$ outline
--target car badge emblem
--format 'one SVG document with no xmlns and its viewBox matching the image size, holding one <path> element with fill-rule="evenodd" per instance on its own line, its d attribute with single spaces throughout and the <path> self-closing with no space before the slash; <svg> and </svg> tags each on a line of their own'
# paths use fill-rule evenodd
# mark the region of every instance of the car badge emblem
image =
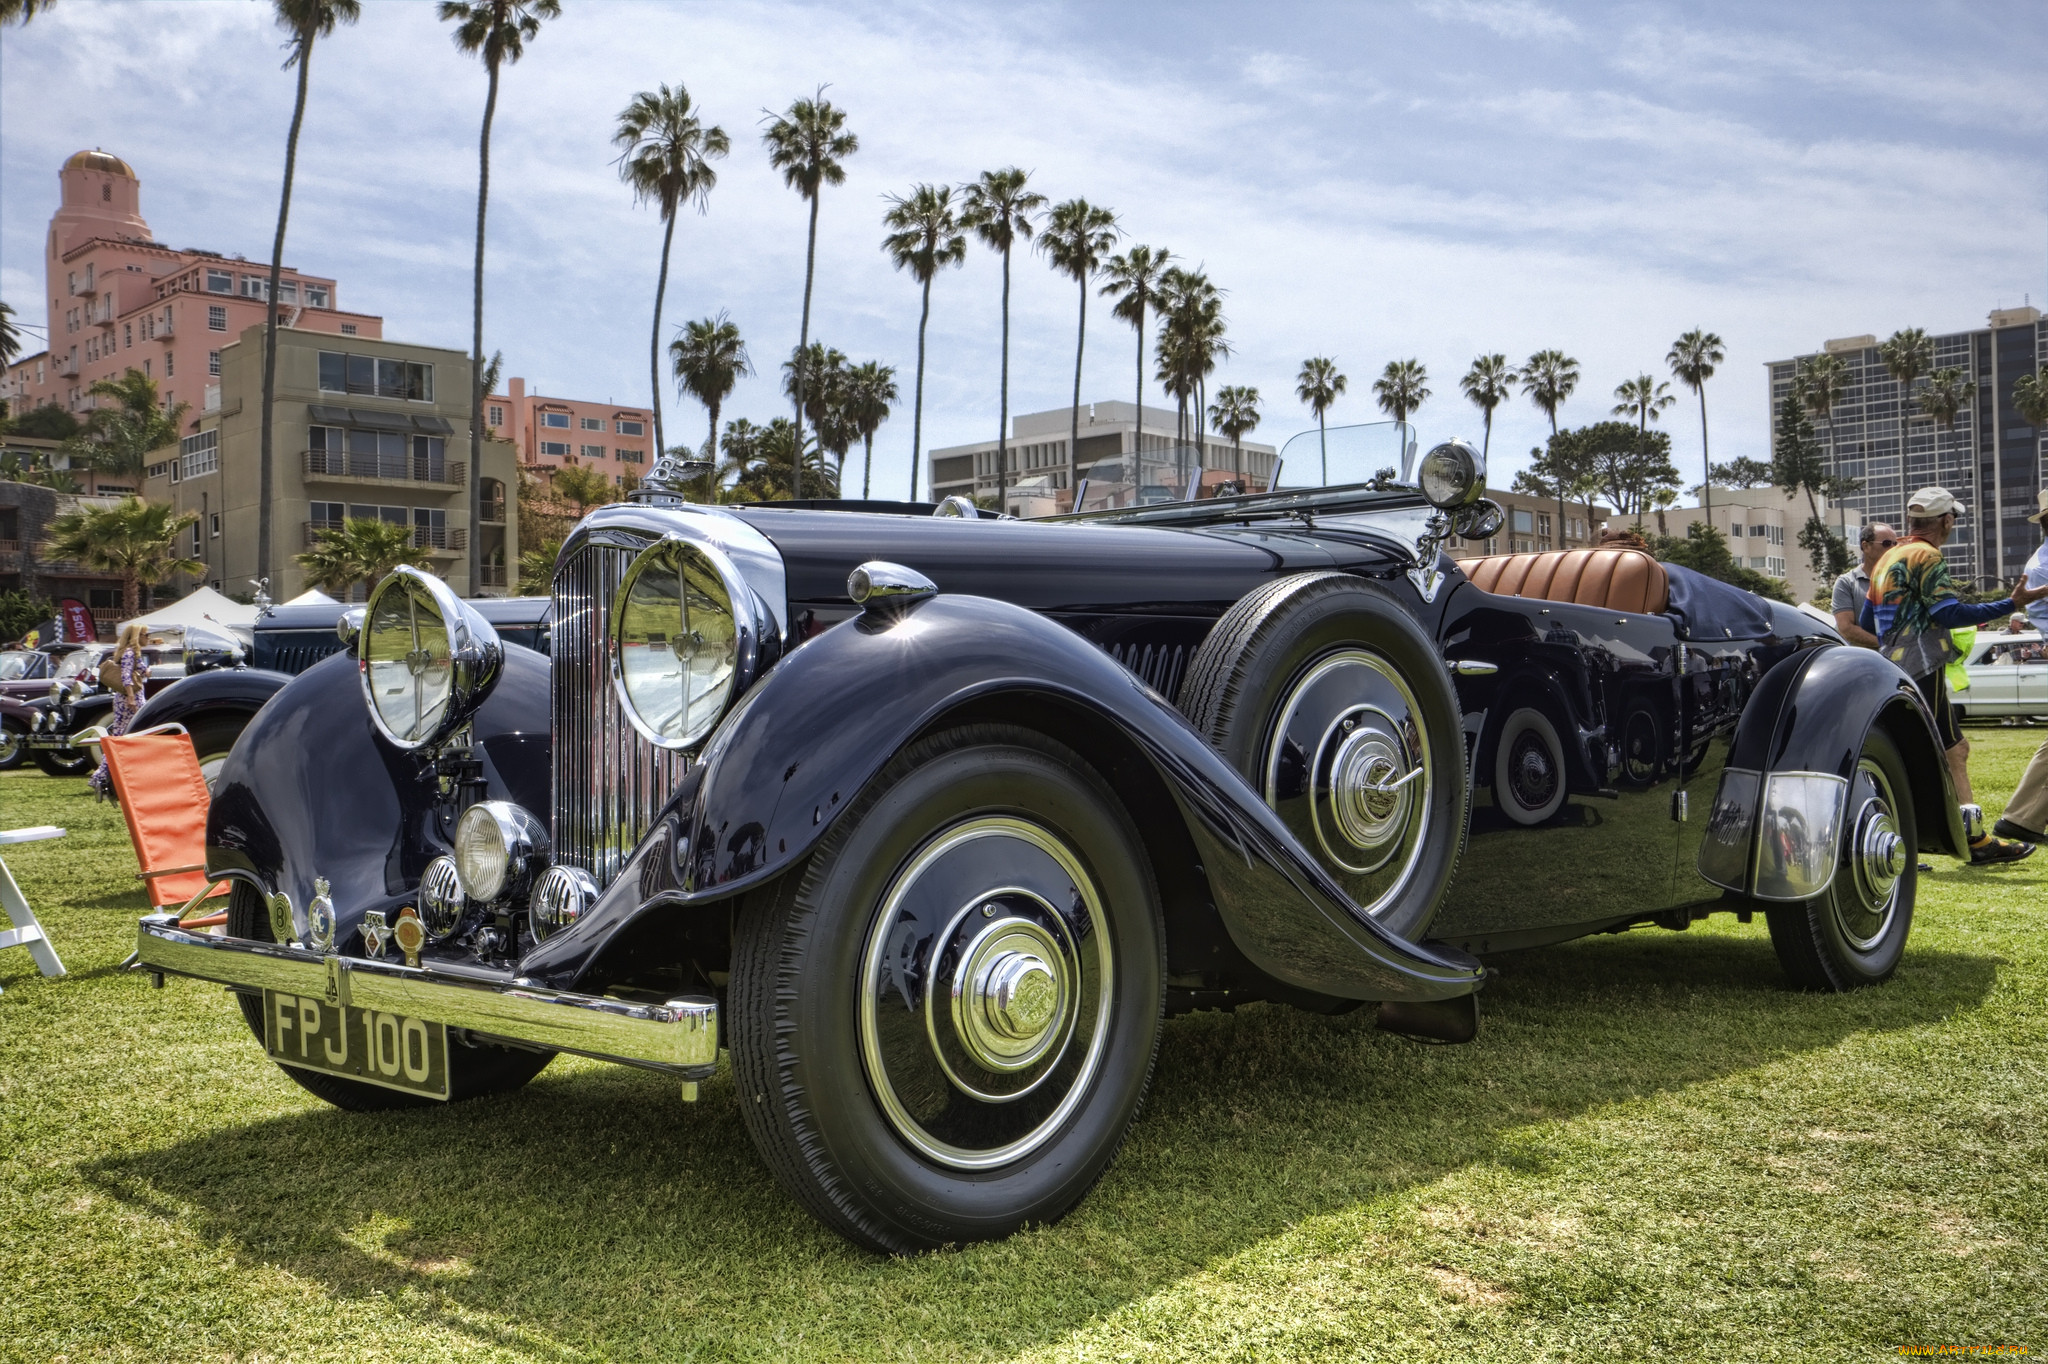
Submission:
<svg viewBox="0 0 2048 1364">
<path fill-rule="evenodd" d="M 316 878 L 314 884 L 315 894 L 308 907 L 308 946 L 317 953 L 328 953 L 333 949 L 337 928 L 336 910 L 330 894 L 331 886 L 325 878 Z"/>
<path fill-rule="evenodd" d="M 367 957 L 377 958 L 382 956 L 386 945 L 392 937 L 392 932 L 382 911 L 368 911 L 359 930 L 364 941 Z"/>
<path fill-rule="evenodd" d="M 412 906 L 406 906 L 402 910 L 392 933 L 404 955 L 408 967 L 419 968 L 419 954 L 425 940 L 424 926 Z"/>
<path fill-rule="evenodd" d="M 266 898 L 273 940 L 279 944 L 288 944 L 296 937 L 295 918 L 292 904 L 288 892 L 279 891 Z"/>
</svg>

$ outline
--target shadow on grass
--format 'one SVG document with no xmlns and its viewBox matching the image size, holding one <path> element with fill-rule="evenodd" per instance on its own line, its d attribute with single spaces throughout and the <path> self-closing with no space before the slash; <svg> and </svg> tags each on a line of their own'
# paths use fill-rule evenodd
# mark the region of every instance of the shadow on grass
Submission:
<svg viewBox="0 0 2048 1364">
<path fill-rule="evenodd" d="M 200 1134 L 173 1148 L 88 1165 L 88 1177 L 128 1205 L 351 1298 L 380 1294 L 389 1310 L 517 1354 L 900 1353 L 937 1339 L 947 1354 L 1006 1354 L 1058 1339 L 1092 1319 L 1299 1222 L 1482 1163 L 1537 1170 L 1547 1161 L 1541 1124 L 1829 1048 L 1858 1033 L 1909 1027 L 1976 1006 L 1993 986 L 1994 961 L 1958 952 L 1912 952 L 1892 985 L 1841 997 L 1789 993 L 1762 935 L 1636 933 L 1497 958 L 1481 1040 L 1467 1047 L 1426 1047 L 1375 1031 L 1367 1013 L 1325 1018 L 1265 1005 L 1169 1023 L 1147 1111 L 1100 1187 L 1064 1223 L 959 1252 L 892 1261 L 858 1252 L 809 1220 L 780 1194 L 750 1149 L 725 1075 L 691 1108 L 657 1077 L 607 1066 L 550 1071 L 522 1092 L 455 1107 L 378 1116 L 326 1110 Z"/>
</svg>

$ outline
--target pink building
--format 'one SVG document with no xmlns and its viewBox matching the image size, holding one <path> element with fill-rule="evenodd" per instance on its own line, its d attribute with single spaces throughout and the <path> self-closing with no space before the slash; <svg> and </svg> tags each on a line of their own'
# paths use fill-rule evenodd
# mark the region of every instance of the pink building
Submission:
<svg viewBox="0 0 2048 1364">
<path fill-rule="evenodd" d="M 134 368 L 155 380 L 165 403 L 187 402 L 194 418 L 218 404 L 221 349 L 265 316 L 269 264 L 198 249 L 171 249 L 156 242 L 140 211 L 140 180 L 122 159 L 97 150 L 77 152 L 60 169 L 60 205 L 50 221 L 46 247 L 49 349 L 19 359 L 8 368 L 4 393 L 17 413 L 52 402 L 80 415 L 96 405 L 89 386 Z M 280 325 L 345 336 L 381 338 L 382 318 L 339 310 L 336 282 L 287 267 L 281 272 L 276 309 Z"/>
<path fill-rule="evenodd" d="M 505 394 L 486 397 L 484 426 L 491 434 L 514 444 L 521 468 L 551 476 L 554 468 L 581 466 L 595 468 L 622 483 L 628 474 L 636 479 L 647 474 L 653 439 L 652 411 L 616 405 L 529 395 L 523 378 L 511 378 Z"/>
</svg>

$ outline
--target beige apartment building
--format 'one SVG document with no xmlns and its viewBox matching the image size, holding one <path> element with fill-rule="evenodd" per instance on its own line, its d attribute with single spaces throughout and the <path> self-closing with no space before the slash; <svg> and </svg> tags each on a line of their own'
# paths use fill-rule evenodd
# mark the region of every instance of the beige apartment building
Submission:
<svg viewBox="0 0 2048 1364">
<path fill-rule="evenodd" d="M 1820 592 L 1832 590 L 1832 580 L 1813 573 L 1809 553 L 1798 546 L 1798 535 L 1812 513 L 1803 495 L 1789 495 L 1776 487 L 1731 489 L 1713 488 L 1711 523 L 1725 535 L 1731 553 L 1747 568 L 1785 582 L 1797 601 L 1813 601 Z M 1853 506 L 1816 499 L 1820 517 L 1856 551 L 1865 515 Z M 1691 525 L 1707 517 L 1701 506 L 1670 508 L 1654 515 L 1660 524 L 1648 528 L 1682 539 Z"/>
<path fill-rule="evenodd" d="M 273 599 L 287 600 L 309 586 L 296 557 L 350 517 L 408 525 L 429 566 L 461 596 L 505 595 L 519 551 L 512 499 L 518 473 L 515 451 L 507 441 L 485 441 L 481 470 L 468 468 L 470 359 L 462 351 L 282 328 L 278 340 L 273 430 Z M 257 574 L 263 330 L 259 322 L 222 348 L 220 379 L 179 444 L 154 454 L 146 471 L 141 495 L 198 515 L 185 550 L 207 564 L 203 580 L 226 593 L 244 591 Z M 480 523 L 471 525 L 467 497 L 470 478 L 480 478 Z M 480 582 L 470 583 L 467 564 L 471 535 L 479 545 Z"/>
</svg>

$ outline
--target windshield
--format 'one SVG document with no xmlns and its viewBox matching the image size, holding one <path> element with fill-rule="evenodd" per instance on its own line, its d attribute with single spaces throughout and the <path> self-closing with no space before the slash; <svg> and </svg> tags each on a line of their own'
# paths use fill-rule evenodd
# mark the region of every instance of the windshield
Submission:
<svg viewBox="0 0 2048 1364">
<path fill-rule="evenodd" d="M 55 678 L 67 680 L 78 676 L 95 673 L 104 649 L 84 648 L 70 653 L 60 662 L 55 673 Z"/>
<path fill-rule="evenodd" d="M 21 679 L 27 676 L 31 668 L 36 665 L 39 656 L 33 652 L 19 651 L 0 652 L 0 681 Z"/>
<path fill-rule="evenodd" d="M 1388 469 L 1398 478 L 1411 473 L 1416 446 L 1414 428 L 1407 423 L 1381 422 L 1307 431 L 1289 438 L 1278 448 L 1210 435 L 1200 444 L 1177 444 L 1149 434 L 1143 439 L 1159 447 L 1098 458 L 1087 470 L 1080 489 L 1082 511 L 1110 510 L 1272 491 L 1304 490 L 1364 484 Z M 1058 515 L 1072 505 L 1064 486 L 1064 471 L 1054 470 L 1024 475 L 1009 488 L 1008 509 L 1019 517 Z M 1110 438 L 1128 444 L 1128 430 Z M 1093 438 L 1083 435 L 1083 451 Z"/>
</svg>

